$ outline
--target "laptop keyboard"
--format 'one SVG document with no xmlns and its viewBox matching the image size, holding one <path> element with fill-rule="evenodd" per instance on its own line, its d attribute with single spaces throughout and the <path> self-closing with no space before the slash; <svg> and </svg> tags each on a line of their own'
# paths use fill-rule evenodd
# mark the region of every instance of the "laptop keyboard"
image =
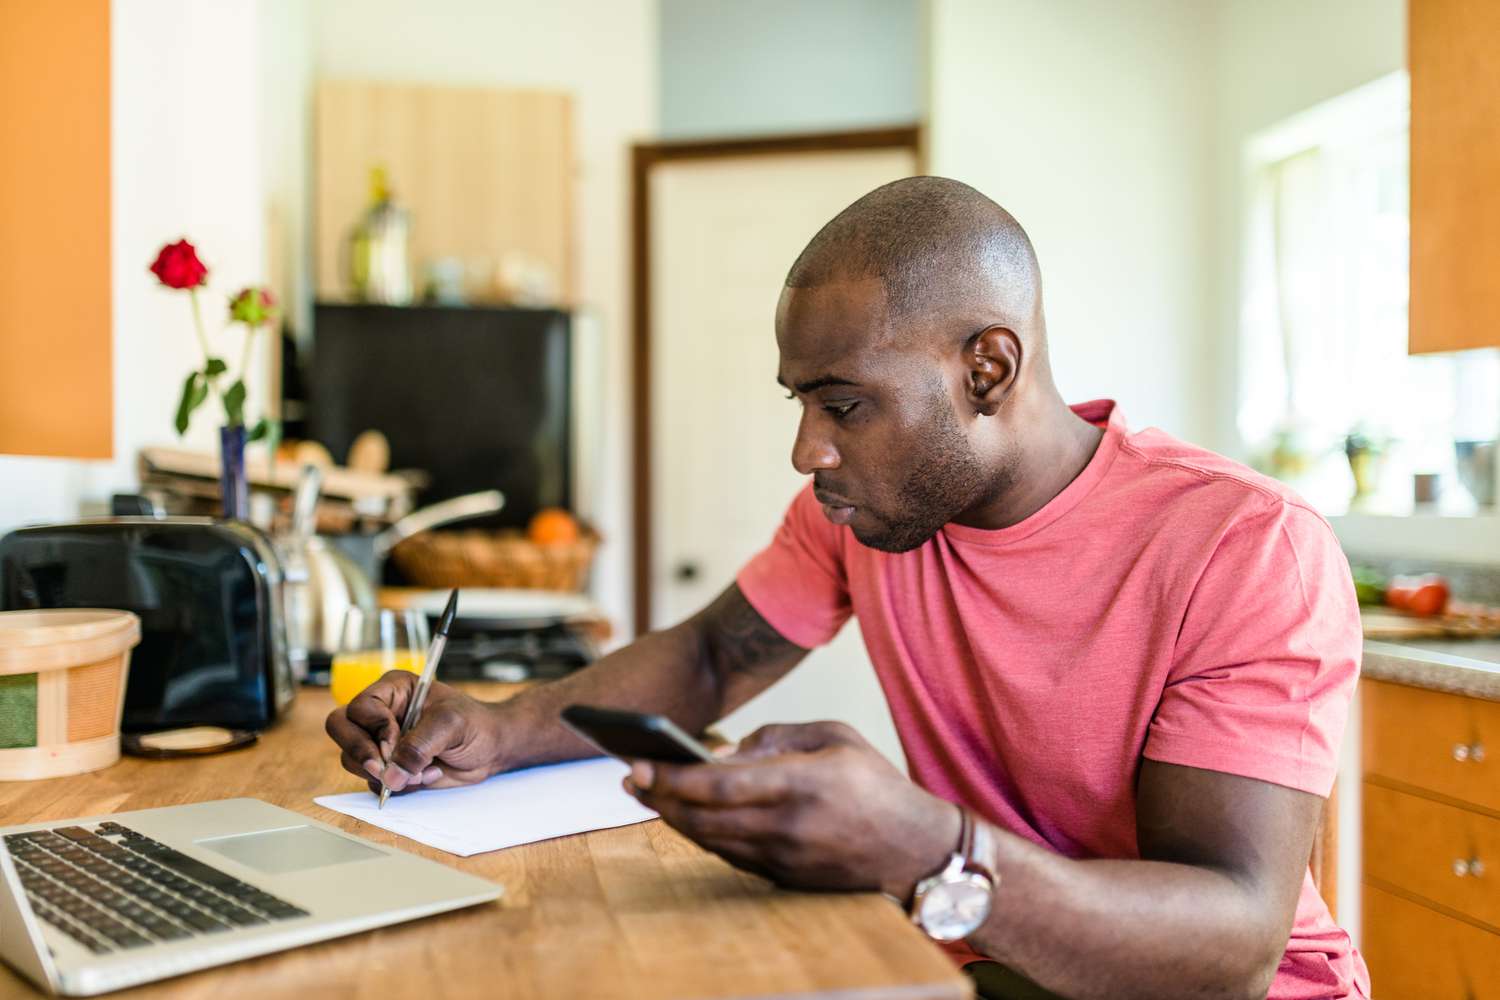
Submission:
<svg viewBox="0 0 1500 1000">
<path fill-rule="evenodd" d="M 113 822 L 103 822 L 92 829 L 76 826 L 6 835 L 4 839 L 34 914 L 97 954 L 206 935 L 308 915 L 306 911 L 178 851 Z"/>
</svg>

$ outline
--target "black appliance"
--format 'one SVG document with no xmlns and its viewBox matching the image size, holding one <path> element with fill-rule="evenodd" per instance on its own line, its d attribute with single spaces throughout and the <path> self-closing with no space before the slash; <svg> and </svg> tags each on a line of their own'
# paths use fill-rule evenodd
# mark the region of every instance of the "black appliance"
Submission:
<svg viewBox="0 0 1500 1000">
<path fill-rule="evenodd" d="M 133 733 L 204 724 L 251 730 L 264 729 L 288 709 L 295 692 L 286 649 L 279 561 L 268 537 L 248 523 L 197 518 L 122 517 L 18 529 L 0 538 L 0 610 L 81 607 L 117 608 L 138 614 L 143 638 L 131 655 L 121 729 Z"/>
<path fill-rule="evenodd" d="M 573 508 L 570 396 L 571 339 L 569 314 L 551 309 L 421 306 L 409 307 L 321 303 L 316 305 L 312 361 L 308 379 L 310 432 L 337 457 L 343 457 L 356 436 L 369 428 L 381 431 L 390 442 L 392 467 L 424 470 L 432 479 L 418 499 L 426 505 L 468 493 L 498 488 L 507 497 L 503 511 L 479 524 L 522 527 L 542 507 Z"/>
</svg>

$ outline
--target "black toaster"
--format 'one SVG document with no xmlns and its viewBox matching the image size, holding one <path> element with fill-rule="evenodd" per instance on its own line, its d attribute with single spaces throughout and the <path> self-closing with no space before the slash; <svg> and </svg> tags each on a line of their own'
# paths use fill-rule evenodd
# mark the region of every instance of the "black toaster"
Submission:
<svg viewBox="0 0 1500 1000">
<path fill-rule="evenodd" d="M 288 709 L 295 692 L 287 651 L 282 602 L 280 562 L 268 537 L 248 523 L 197 518 L 118 517 L 18 529 L 0 538 L 0 610 L 79 607 L 113 608 L 133 611 L 141 620 L 142 639 L 130 659 L 121 729 L 141 733 L 199 724 L 253 730 L 265 729 Z"/>
</svg>

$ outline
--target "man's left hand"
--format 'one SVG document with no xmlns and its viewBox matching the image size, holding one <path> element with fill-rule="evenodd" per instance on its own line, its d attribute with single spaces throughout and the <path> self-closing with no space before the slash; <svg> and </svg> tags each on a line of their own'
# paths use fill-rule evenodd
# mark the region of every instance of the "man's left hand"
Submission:
<svg viewBox="0 0 1500 1000">
<path fill-rule="evenodd" d="M 765 726 L 743 741 L 737 751 L 716 764 L 678 765 L 636 761 L 625 781 L 626 789 L 690 839 L 738 866 L 790 887 L 882 891 L 904 902 L 911 898 L 916 882 L 939 869 L 958 845 L 960 821 L 958 808 L 915 786 L 851 728 L 839 722 Z"/>
</svg>

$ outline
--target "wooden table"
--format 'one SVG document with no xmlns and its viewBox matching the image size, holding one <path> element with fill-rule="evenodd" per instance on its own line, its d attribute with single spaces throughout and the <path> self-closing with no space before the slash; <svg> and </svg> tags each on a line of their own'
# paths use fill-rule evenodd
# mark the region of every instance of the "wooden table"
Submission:
<svg viewBox="0 0 1500 1000">
<path fill-rule="evenodd" d="M 534 844 L 462 859 L 316 806 L 313 796 L 361 789 L 364 784 L 342 771 L 322 723 L 333 702 L 326 692 L 304 689 L 289 716 L 251 748 L 198 759 L 155 761 L 130 758 L 96 773 L 44 781 L 0 783 L 0 824 L 18 824 L 241 796 L 258 798 L 505 885 L 502 901 L 138 987 L 119 995 L 224 1000 L 229 997 L 402 998 L 712 998 L 778 996 L 959 998 L 971 996 L 967 980 L 892 904 L 874 894 L 813 894 L 784 891 L 732 868 L 657 821 Z M 0 966 L 0 998 L 40 995 L 7 967 Z M 503 698 L 504 686 L 468 685 L 479 697 Z"/>
</svg>

